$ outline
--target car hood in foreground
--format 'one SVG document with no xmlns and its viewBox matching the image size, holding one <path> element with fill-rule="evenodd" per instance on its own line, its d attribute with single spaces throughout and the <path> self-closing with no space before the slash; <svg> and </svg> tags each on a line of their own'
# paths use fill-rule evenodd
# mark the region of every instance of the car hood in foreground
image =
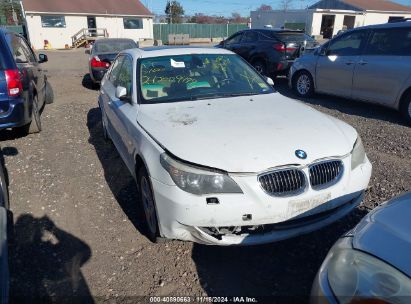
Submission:
<svg viewBox="0 0 411 304">
<path fill-rule="evenodd" d="M 370 212 L 360 223 L 355 229 L 353 243 L 354 248 L 364 251 L 376 256 L 392 265 L 411 277 L 411 223 L 410 219 L 411 209 L 411 192 L 396 198 Z"/>
<path fill-rule="evenodd" d="M 355 130 L 348 125 L 299 102 L 285 97 L 277 93 L 263 95 L 235 97 L 218 99 L 171 103 L 151 104 L 141 105 L 137 120 L 139 124 L 165 149 L 179 158 L 200 165 L 216 168 L 230 172 L 260 172 L 277 166 L 293 164 L 308 164 L 315 160 L 328 157 L 342 156 L 351 152 L 357 135 Z M 308 156 L 304 161 L 296 157 L 294 152 L 299 149 L 304 150 Z"/>
</svg>

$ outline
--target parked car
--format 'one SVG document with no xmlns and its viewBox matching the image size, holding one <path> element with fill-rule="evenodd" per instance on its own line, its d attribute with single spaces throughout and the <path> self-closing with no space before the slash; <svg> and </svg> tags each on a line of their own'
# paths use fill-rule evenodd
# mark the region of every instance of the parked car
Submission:
<svg viewBox="0 0 411 304">
<path fill-rule="evenodd" d="M 46 103 L 53 103 L 53 92 L 45 74 L 41 67 L 41 63 L 48 61 L 47 55 L 39 53 L 39 60 L 23 36 L 0 28 L 0 44 L 1 48 L 0 55 L 0 129 L 10 128 L 14 128 L 18 129 L 24 133 L 35 133 L 40 132 L 42 128 L 41 121 L 41 114 Z"/>
<path fill-rule="evenodd" d="M 104 75 L 119 52 L 128 49 L 139 48 L 136 42 L 130 39 L 105 38 L 97 40 L 92 47 L 89 60 L 89 65 L 90 77 L 94 85 L 99 84 Z"/>
<path fill-rule="evenodd" d="M 8 177 L 2 153 L 0 149 L 0 304 L 8 304 L 9 284 L 8 255 L 8 239 L 7 235 L 9 230 L 9 226 L 11 223 L 7 221 L 10 217 L 8 193 Z"/>
<path fill-rule="evenodd" d="M 386 203 L 370 212 L 354 229 L 345 235 L 333 246 L 322 265 L 313 284 L 312 295 L 312 303 L 394 303 L 398 304 L 410 302 L 411 288 L 411 238 L 410 234 L 411 224 L 409 217 L 411 213 L 411 191 Z"/>
<path fill-rule="evenodd" d="M 258 73 L 243 59 L 230 51 L 216 48 L 153 48 L 144 50 L 136 49 L 120 53 L 103 80 L 98 101 L 101 110 L 104 135 L 112 140 L 122 158 L 137 182 L 143 213 L 146 219 L 147 234 L 151 240 L 161 237 L 221 245 L 241 244 L 245 245 L 272 242 L 312 231 L 331 223 L 347 214 L 361 202 L 371 174 L 371 165 L 366 156 L 362 142 L 355 129 L 345 123 L 279 94 L 270 86 L 271 80 L 267 80 Z"/>
<path fill-rule="evenodd" d="M 316 48 L 319 44 L 312 38 L 302 31 L 282 29 L 266 29 L 257 29 L 245 30 L 238 32 L 219 44 L 220 47 L 230 50 L 241 56 L 246 60 L 259 72 L 264 75 L 275 77 L 276 75 L 287 74 L 290 67 L 295 59 L 299 57 L 305 49 L 311 49 Z"/>
<path fill-rule="evenodd" d="M 303 56 L 295 61 L 290 71 L 289 83 L 300 97 L 309 97 L 315 92 L 329 94 L 383 105 L 400 111 L 408 122 L 411 124 L 411 22 L 398 22 L 357 28 L 346 32 L 333 39 L 314 52 Z"/>
</svg>

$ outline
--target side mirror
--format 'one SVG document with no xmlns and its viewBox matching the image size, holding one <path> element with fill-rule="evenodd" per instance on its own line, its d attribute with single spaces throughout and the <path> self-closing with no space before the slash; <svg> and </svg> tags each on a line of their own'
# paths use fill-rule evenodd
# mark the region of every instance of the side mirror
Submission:
<svg viewBox="0 0 411 304">
<path fill-rule="evenodd" d="M 271 86 L 274 86 L 275 85 L 273 79 L 269 77 L 266 77 L 266 79 L 267 83 Z"/>
<path fill-rule="evenodd" d="M 48 59 L 47 55 L 40 53 L 38 57 L 39 58 L 38 62 L 41 63 L 47 62 L 48 60 Z"/>
<path fill-rule="evenodd" d="M 326 56 L 327 54 L 327 49 L 322 47 L 322 48 L 319 49 L 319 55 L 322 56 Z"/>
<path fill-rule="evenodd" d="M 119 86 L 116 89 L 115 96 L 120 100 L 127 100 L 130 98 L 127 95 L 127 89 L 125 87 Z"/>
</svg>

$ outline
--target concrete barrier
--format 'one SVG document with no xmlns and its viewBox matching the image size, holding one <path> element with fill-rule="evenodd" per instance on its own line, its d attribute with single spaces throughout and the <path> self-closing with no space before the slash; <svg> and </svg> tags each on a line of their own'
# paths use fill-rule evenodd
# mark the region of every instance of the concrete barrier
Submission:
<svg viewBox="0 0 411 304">
<path fill-rule="evenodd" d="M 154 46 L 154 43 L 155 41 L 151 39 L 142 39 L 144 40 L 139 40 L 138 42 L 138 46 L 141 47 L 149 47 Z"/>
<path fill-rule="evenodd" d="M 190 38 L 190 43 L 197 43 L 202 44 L 200 43 L 208 44 L 212 42 L 211 39 L 212 38 Z"/>
</svg>

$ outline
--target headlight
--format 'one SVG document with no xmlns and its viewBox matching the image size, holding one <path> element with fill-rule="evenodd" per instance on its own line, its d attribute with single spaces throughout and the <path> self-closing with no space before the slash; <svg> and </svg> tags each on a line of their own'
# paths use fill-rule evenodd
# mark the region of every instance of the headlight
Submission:
<svg viewBox="0 0 411 304">
<path fill-rule="evenodd" d="M 231 177 L 224 173 L 210 170 L 199 167 L 188 165 L 178 161 L 165 154 L 160 155 L 160 161 L 163 167 L 170 175 L 175 184 L 184 191 L 194 194 L 201 195 L 205 194 L 228 193 L 244 193 Z"/>
<path fill-rule="evenodd" d="M 356 250 L 350 249 L 336 249 L 328 263 L 328 280 L 331 288 L 341 304 L 350 303 L 381 303 L 386 303 L 401 304 L 409 303 L 409 296 L 411 293 L 411 280 L 393 267 L 378 259 L 372 256 Z"/>
<path fill-rule="evenodd" d="M 351 169 L 353 170 L 361 164 L 364 163 L 365 159 L 366 156 L 364 147 L 361 139 L 359 135 L 354 145 L 351 155 Z"/>
</svg>

